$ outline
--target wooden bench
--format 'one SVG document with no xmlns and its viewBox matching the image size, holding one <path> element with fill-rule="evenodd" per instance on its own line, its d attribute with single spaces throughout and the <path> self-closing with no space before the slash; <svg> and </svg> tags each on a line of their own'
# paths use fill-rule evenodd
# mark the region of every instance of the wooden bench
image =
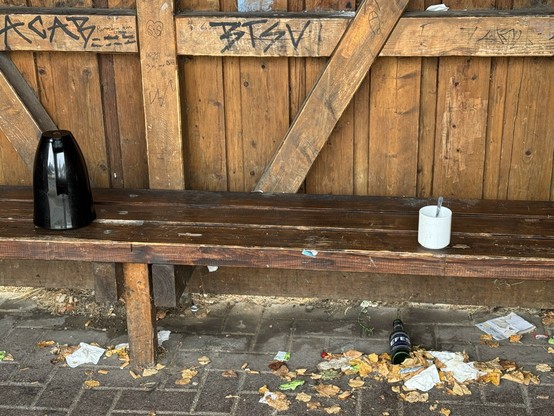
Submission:
<svg viewBox="0 0 554 416">
<path fill-rule="evenodd" d="M 426 250 L 417 243 L 418 208 L 435 201 L 414 198 L 179 191 L 96 189 L 93 193 L 98 218 L 93 224 L 80 229 L 60 232 L 35 228 L 32 220 L 33 204 L 31 187 L 0 187 L 0 259 L 70 260 L 120 264 L 123 271 L 123 293 L 126 306 L 131 358 L 136 368 L 154 365 L 157 344 L 155 316 L 151 288 L 152 265 L 200 265 L 322 270 L 467 277 L 532 279 L 541 280 L 554 279 L 554 202 L 467 200 L 446 200 L 444 204 L 454 211 L 451 245 L 443 250 Z"/>
</svg>

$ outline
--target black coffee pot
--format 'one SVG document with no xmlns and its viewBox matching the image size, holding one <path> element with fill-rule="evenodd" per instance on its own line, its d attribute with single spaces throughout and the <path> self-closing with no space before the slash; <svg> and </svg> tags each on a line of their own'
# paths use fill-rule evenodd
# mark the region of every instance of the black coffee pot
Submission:
<svg viewBox="0 0 554 416">
<path fill-rule="evenodd" d="M 88 174 L 84 158 L 78 144 L 70 131 L 64 130 L 53 130 L 42 133 L 35 156 L 33 178 L 34 206 L 34 224 L 40 227 L 53 230 L 64 230 L 78 228 L 88 225 L 96 218 Z"/>
</svg>

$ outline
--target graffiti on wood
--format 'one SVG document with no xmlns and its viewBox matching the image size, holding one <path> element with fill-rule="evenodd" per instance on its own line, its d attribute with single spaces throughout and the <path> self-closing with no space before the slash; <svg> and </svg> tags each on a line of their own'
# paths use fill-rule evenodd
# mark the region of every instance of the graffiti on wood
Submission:
<svg viewBox="0 0 554 416">
<path fill-rule="evenodd" d="M 103 52 L 131 52 L 137 49 L 136 25 L 132 16 L 67 15 L 17 14 L 0 14 L 0 50 L 77 50 Z"/>
</svg>

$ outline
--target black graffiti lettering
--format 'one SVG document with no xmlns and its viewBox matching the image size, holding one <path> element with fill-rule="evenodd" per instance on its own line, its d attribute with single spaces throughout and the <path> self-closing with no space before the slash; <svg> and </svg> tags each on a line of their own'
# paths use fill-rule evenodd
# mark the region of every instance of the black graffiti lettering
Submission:
<svg viewBox="0 0 554 416">
<path fill-rule="evenodd" d="M 40 38 L 45 39 L 47 38 L 47 34 L 45 29 L 43 25 L 42 16 L 38 15 L 28 23 L 28 28 L 40 37 Z M 38 29 L 36 26 L 37 23 L 40 23 L 41 29 Z"/>
<path fill-rule="evenodd" d="M 82 38 L 84 42 L 84 48 L 86 48 L 89 40 L 96 29 L 96 26 L 94 25 L 85 26 L 89 19 L 88 17 L 67 17 L 67 20 L 74 23 L 75 27 Z"/>
<path fill-rule="evenodd" d="M 52 43 L 57 29 L 61 29 L 65 34 L 74 39 L 77 40 L 79 39 L 79 36 L 73 33 L 67 28 L 68 24 L 66 23 L 61 22 L 58 18 L 59 17 L 55 17 L 52 26 L 51 26 L 47 28 L 50 32 L 50 36 L 49 41 Z"/>
<path fill-rule="evenodd" d="M 302 39 L 307 28 L 311 23 L 312 22 L 308 20 L 304 25 L 304 26 L 295 40 L 294 33 L 294 32 L 291 27 L 288 23 L 286 25 L 290 38 L 291 41 L 295 50 L 297 49 Z"/>
<path fill-rule="evenodd" d="M 19 31 L 18 27 L 23 26 L 25 23 L 19 22 L 13 23 L 8 15 L 6 15 L 4 21 L 4 28 L 0 30 L 0 36 L 4 33 L 4 39 L 5 49 L 9 49 L 8 35 L 10 30 L 12 30 L 16 33 L 23 39 L 29 43 L 33 42 Z"/>
<path fill-rule="evenodd" d="M 264 52 L 267 52 L 271 47 L 274 44 L 286 34 L 287 33 L 283 30 L 274 30 L 279 24 L 279 22 L 276 22 L 264 31 L 262 33 L 260 36 L 261 39 L 267 38 L 267 37 L 271 38 L 271 42 L 264 48 Z"/>
<path fill-rule="evenodd" d="M 118 40 L 119 38 L 119 36 L 117 35 L 106 35 L 108 36 L 104 36 L 104 40 Z"/>
<path fill-rule="evenodd" d="M 254 27 L 262 24 L 267 23 L 268 19 L 261 19 L 259 20 L 248 21 L 243 23 L 242 22 L 242 26 L 248 28 L 251 42 L 253 48 L 256 48 L 256 35 L 255 37 Z"/>
<path fill-rule="evenodd" d="M 220 39 L 227 42 L 226 46 L 221 50 L 222 53 L 227 51 L 231 49 L 235 44 L 237 42 L 244 36 L 246 32 L 239 30 L 235 30 L 241 26 L 241 22 L 234 22 L 230 23 L 224 22 L 210 22 L 210 27 L 220 27 L 223 29 L 223 33 L 220 37 Z"/>
</svg>

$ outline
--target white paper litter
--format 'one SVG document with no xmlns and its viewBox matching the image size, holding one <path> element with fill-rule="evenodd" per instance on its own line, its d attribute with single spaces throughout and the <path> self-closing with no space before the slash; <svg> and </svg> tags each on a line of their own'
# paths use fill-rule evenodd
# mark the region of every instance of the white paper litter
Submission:
<svg viewBox="0 0 554 416">
<path fill-rule="evenodd" d="M 89 363 L 93 364 L 97 364 L 100 359 L 106 350 L 100 347 L 95 346 L 82 342 L 79 344 L 80 348 L 71 354 L 66 357 L 66 362 L 69 367 L 74 368 L 82 364 Z"/>
<path fill-rule="evenodd" d="M 158 345 L 162 345 L 162 343 L 168 340 L 170 336 L 171 332 L 172 331 L 166 330 L 160 330 L 157 335 L 158 341 Z"/>
<path fill-rule="evenodd" d="M 491 336 L 496 340 L 499 341 L 509 338 L 510 336 L 530 332 L 536 329 L 536 326 L 528 322 L 516 314 L 512 312 L 507 315 L 502 317 L 492 319 L 475 325 L 480 329 Z"/>
<path fill-rule="evenodd" d="M 317 250 L 309 249 L 304 249 L 302 252 L 303 255 L 310 257 L 316 257 L 318 255 L 318 251 Z"/>
<path fill-rule="evenodd" d="M 440 383 L 440 378 L 436 366 L 433 364 L 420 373 L 414 376 L 408 380 L 404 383 L 404 387 L 408 389 L 413 390 L 417 389 L 423 392 L 426 392 L 432 389 L 436 384 Z"/>
<path fill-rule="evenodd" d="M 445 11 L 449 10 L 449 7 L 443 4 L 439 4 L 435 5 L 432 5 L 427 8 L 426 11 L 430 11 L 437 12 Z"/>
<path fill-rule="evenodd" d="M 473 366 L 473 362 L 468 363 L 464 362 L 464 356 L 460 353 L 432 351 L 428 351 L 432 356 L 440 360 L 446 367 L 441 371 L 452 372 L 455 379 L 460 383 L 462 383 L 468 380 L 475 380 L 484 374 L 479 371 Z"/>
<path fill-rule="evenodd" d="M 210 273 L 215 272 L 218 270 L 218 266 L 212 266 L 208 265 L 207 268 Z"/>
<path fill-rule="evenodd" d="M 274 392 L 266 391 L 262 397 L 260 398 L 259 403 L 268 404 L 269 404 L 268 398 L 272 400 L 276 400 L 277 398 L 277 397 Z"/>
</svg>

